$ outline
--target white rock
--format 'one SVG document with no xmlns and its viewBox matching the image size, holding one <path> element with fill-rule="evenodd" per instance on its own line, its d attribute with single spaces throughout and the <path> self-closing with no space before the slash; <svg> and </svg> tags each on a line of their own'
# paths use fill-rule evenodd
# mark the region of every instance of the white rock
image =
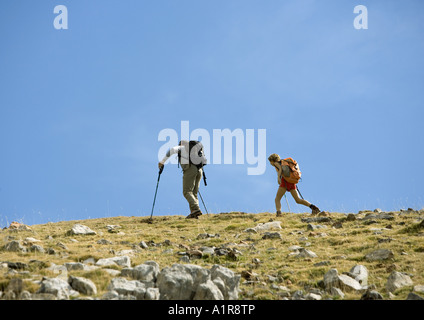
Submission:
<svg viewBox="0 0 424 320">
<path fill-rule="evenodd" d="M 80 224 L 75 224 L 72 228 L 72 229 L 67 232 L 67 235 L 94 235 L 97 233 L 88 227 Z"/>
<path fill-rule="evenodd" d="M 409 276 L 405 274 L 395 271 L 393 271 L 389 276 L 387 281 L 386 284 L 386 288 L 388 292 L 392 292 L 396 291 L 396 290 L 406 286 L 412 286 L 413 282 Z"/>
<path fill-rule="evenodd" d="M 274 230 L 282 229 L 281 225 L 281 221 L 271 221 L 273 222 L 264 223 L 260 223 L 255 227 L 246 229 L 244 232 L 260 232 Z"/>
<path fill-rule="evenodd" d="M 62 300 L 67 300 L 71 297 L 75 297 L 79 295 L 76 291 L 72 289 L 72 288 L 67 281 L 57 278 L 47 278 L 42 281 L 40 288 L 37 292 L 38 293 L 49 293 L 54 295 L 57 299 Z"/>
<path fill-rule="evenodd" d="M 68 271 L 79 270 L 87 271 L 91 271 L 96 269 L 99 267 L 92 266 L 88 266 L 83 263 L 77 262 L 67 262 L 69 263 L 64 263 L 64 265 Z"/>
<path fill-rule="evenodd" d="M 413 289 L 414 292 L 424 293 L 424 285 L 415 285 Z"/>
<path fill-rule="evenodd" d="M 306 300 L 320 300 L 322 299 L 321 295 L 313 293 L 308 293 L 305 297 Z"/>
<path fill-rule="evenodd" d="M 83 294 L 88 295 L 96 295 L 97 293 L 97 289 L 94 283 L 89 279 L 84 278 L 82 277 L 78 277 L 70 276 L 68 280 L 68 282 L 73 289 Z"/>
<path fill-rule="evenodd" d="M 126 268 L 121 271 L 121 276 L 128 276 L 133 279 L 141 281 L 148 287 L 154 287 L 157 277 L 160 271 L 159 266 L 156 262 L 152 261 L 148 261 L 143 264 L 137 266 L 133 268 Z"/>
<path fill-rule="evenodd" d="M 338 288 L 342 290 L 342 291 L 357 292 L 361 292 L 364 290 L 358 281 L 348 276 L 343 274 L 339 275 L 337 269 L 330 269 L 324 276 L 324 285 L 327 291 L 330 292 L 332 288 Z"/>
<path fill-rule="evenodd" d="M 108 287 L 109 292 L 110 291 L 115 291 L 119 294 L 128 296 L 129 295 L 134 296 L 136 299 L 143 300 L 146 292 L 146 288 L 144 284 L 141 282 L 136 280 L 132 280 L 130 281 L 124 278 L 119 277 L 117 278 L 113 278 L 110 283 Z"/>
<path fill-rule="evenodd" d="M 239 284 L 241 276 L 236 274 L 229 269 L 219 265 L 214 265 L 211 269 L 211 279 L 216 283 L 220 279 L 224 282 L 225 286 L 224 288 L 221 287 L 220 289 L 224 296 L 224 299 L 229 300 L 237 300 L 238 298 Z"/>
<path fill-rule="evenodd" d="M 318 256 L 313 252 L 309 250 L 302 248 L 298 250 L 300 251 L 299 252 L 296 256 L 296 258 L 317 258 Z"/>
<path fill-rule="evenodd" d="M 335 297 L 338 297 L 343 299 L 345 296 L 345 295 L 342 290 L 338 289 L 340 288 L 332 287 L 329 292 L 330 292 L 331 295 Z"/>
<path fill-rule="evenodd" d="M 202 283 L 196 288 L 196 292 L 193 298 L 193 300 L 224 300 L 224 297 L 221 291 L 216 284 L 216 283 L 210 280 L 207 280 L 206 283 Z"/>
<path fill-rule="evenodd" d="M 199 266 L 190 264 L 174 264 L 173 266 L 164 268 L 158 275 L 156 285 L 160 292 L 160 299 L 167 300 L 172 300 L 209 299 L 238 299 L 238 294 L 240 275 L 236 275 L 233 271 L 219 265 L 214 265 L 210 271 Z"/>
<path fill-rule="evenodd" d="M 104 267 L 105 266 L 110 266 L 117 265 L 128 268 L 131 266 L 131 261 L 129 257 L 127 256 L 121 256 L 117 257 L 107 258 L 100 259 L 97 261 L 95 265 Z"/>
<path fill-rule="evenodd" d="M 362 286 L 367 286 L 368 284 L 368 271 L 366 267 L 362 265 L 355 265 L 350 271 L 351 274 L 355 276 L 355 278 L 354 279 L 359 282 Z"/>
</svg>

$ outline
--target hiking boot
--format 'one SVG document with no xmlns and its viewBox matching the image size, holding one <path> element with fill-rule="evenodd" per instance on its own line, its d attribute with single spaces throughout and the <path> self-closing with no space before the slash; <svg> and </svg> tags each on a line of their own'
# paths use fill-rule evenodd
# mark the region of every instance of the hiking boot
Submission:
<svg viewBox="0 0 424 320">
<path fill-rule="evenodd" d="M 198 217 L 202 215 L 202 212 L 200 210 L 196 210 L 198 211 L 195 211 L 190 214 L 185 218 L 187 219 L 198 219 Z"/>
<path fill-rule="evenodd" d="M 276 213 L 276 217 L 282 217 L 282 212 L 281 211 L 277 211 Z"/>
<path fill-rule="evenodd" d="M 317 215 L 320 211 L 320 209 L 314 205 L 312 203 L 310 207 L 312 209 L 312 213 L 310 214 L 314 215 Z"/>
</svg>

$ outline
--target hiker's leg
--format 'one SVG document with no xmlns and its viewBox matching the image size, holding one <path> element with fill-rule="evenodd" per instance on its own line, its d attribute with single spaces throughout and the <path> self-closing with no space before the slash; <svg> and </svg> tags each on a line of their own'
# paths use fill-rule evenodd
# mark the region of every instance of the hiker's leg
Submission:
<svg viewBox="0 0 424 320">
<path fill-rule="evenodd" d="M 198 194 L 199 190 L 200 182 L 201 181 L 203 172 L 202 169 L 197 169 L 197 174 L 195 178 L 195 183 L 194 187 L 193 194 L 194 195 L 197 200 L 198 198 Z"/>
<path fill-rule="evenodd" d="M 309 207 L 310 207 L 311 203 L 309 203 L 309 202 L 305 200 L 300 198 L 298 193 L 296 189 L 292 189 L 291 191 L 290 189 L 290 192 L 297 204 L 301 204 L 306 206 Z"/>
<path fill-rule="evenodd" d="M 286 191 L 286 189 L 282 187 L 279 187 L 279 188 L 276 195 L 275 200 L 275 204 L 277 212 L 281 212 L 281 199 L 284 195 Z"/>
<path fill-rule="evenodd" d="M 197 197 L 197 193 L 198 192 L 194 193 L 196 184 L 198 171 L 196 167 L 192 165 L 184 171 L 183 178 L 183 194 L 189 204 L 190 210 L 191 213 L 200 210 L 199 205 L 199 203 Z"/>
</svg>

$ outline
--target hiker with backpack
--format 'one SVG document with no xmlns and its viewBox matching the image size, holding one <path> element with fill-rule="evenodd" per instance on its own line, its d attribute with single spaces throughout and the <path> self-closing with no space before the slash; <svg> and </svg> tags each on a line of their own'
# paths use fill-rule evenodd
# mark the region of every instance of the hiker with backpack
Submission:
<svg viewBox="0 0 424 320">
<path fill-rule="evenodd" d="M 201 142 L 197 141 L 191 141 L 183 140 L 179 142 L 178 146 L 173 147 L 168 150 L 164 158 L 159 163 L 159 169 L 163 168 L 166 160 L 174 154 L 178 154 L 178 163 L 180 164 L 183 171 L 183 194 L 189 204 L 190 214 L 185 218 L 192 219 L 190 218 L 197 219 L 202 215 L 199 205 L 198 196 L 200 181 L 203 175 L 204 180 L 205 178 L 203 170 L 203 166 L 206 165 L 206 159 L 203 153 L 203 146 Z"/>
<path fill-rule="evenodd" d="M 307 201 L 299 197 L 298 189 L 296 185 L 300 179 L 301 175 L 298 163 L 292 158 L 280 159 L 279 155 L 274 153 L 269 156 L 268 159 L 271 165 L 275 167 L 278 177 L 278 183 L 279 187 L 275 198 L 276 212 L 277 217 L 282 217 L 281 208 L 281 198 L 285 195 L 286 191 L 290 192 L 297 204 L 301 204 L 306 206 L 312 209 L 312 215 L 318 214 L 321 210 L 319 208 Z"/>
</svg>

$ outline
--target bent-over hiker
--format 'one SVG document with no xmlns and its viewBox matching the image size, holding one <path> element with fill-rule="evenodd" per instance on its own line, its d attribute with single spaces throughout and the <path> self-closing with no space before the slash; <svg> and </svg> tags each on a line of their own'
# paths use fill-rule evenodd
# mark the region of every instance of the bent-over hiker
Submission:
<svg viewBox="0 0 424 320">
<path fill-rule="evenodd" d="M 199 206 L 198 195 L 199 187 L 203 172 L 202 168 L 206 163 L 206 159 L 203 154 L 203 145 L 198 141 L 193 141 L 181 140 L 178 146 L 173 147 L 168 150 L 164 158 L 159 163 L 159 168 L 163 167 L 168 158 L 174 154 L 178 154 L 178 161 L 183 171 L 183 194 L 189 204 L 190 214 L 185 218 L 192 218 L 197 219 L 202 213 Z"/>
<path fill-rule="evenodd" d="M 301 204 L 306 206 L 312 209 L 312 214 L 314 215 L 319 213 L 320 209 L 316 206 L 305 200 L 300 198 L 298 193 L 296 184 L 300 178 L 300 172 L 299 167 L 296 161 L 290 158 L 285 159 L 281 160 L 279 155 L 274 153 L 269 156 L 268 159 L 271 165 L 275 167 L 278 177 L 278 183 L 279 187 L 276 195 L 275 202 L 277 218 L 281 216 L 281 199 L 284 195 L 286 191 L 290 192 L 297 204 Z"/>
</svg>

